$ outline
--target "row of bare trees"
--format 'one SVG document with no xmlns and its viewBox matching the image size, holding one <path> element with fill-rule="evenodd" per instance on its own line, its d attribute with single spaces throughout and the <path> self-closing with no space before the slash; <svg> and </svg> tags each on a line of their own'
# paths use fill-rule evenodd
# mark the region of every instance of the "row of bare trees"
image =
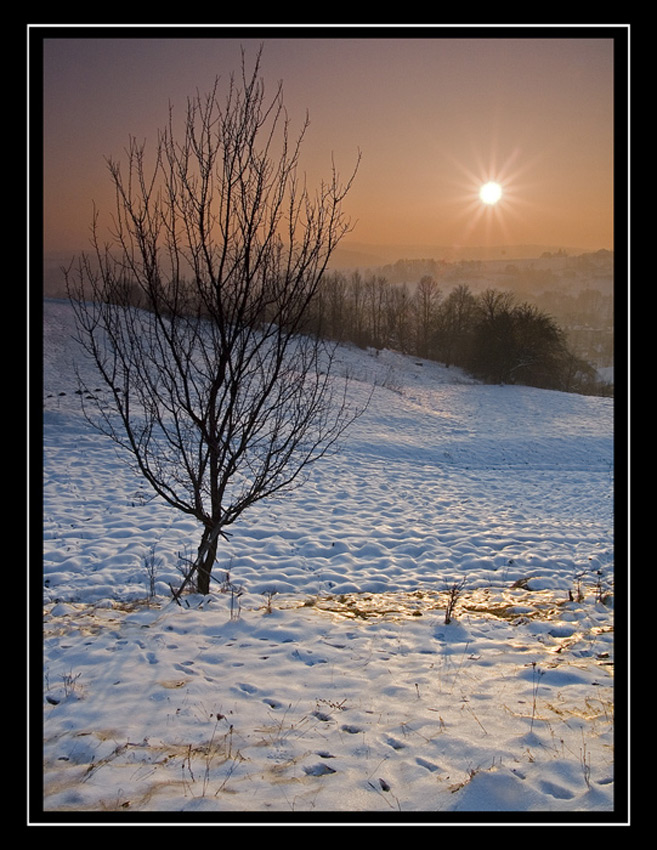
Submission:
<svg viewBox="0 0 657 850">
<path fill-rule="evenodd" d="M 445 293 L 434 276 L 424 274 L 415 285 L 391 283 L 381 274 L 355 272 L 335 272 L 325 275 L 310 308 L 309 317 L 316 332 L 329 338 L 352 342 L 362 347 L 387 348 L 461 367 L 484 380 L 499 383 L 515 383 L 571 391 L 594 391 L 597 386 L 594 369 L 569 351 L 563 332 L 550 316 L 529 303 L 518 303 L 512 293 L 491 289 L 475 295 L 467 285 L 458 285 Z"/>
<path fill-rule="evenodd" d="M 430 331 L 440 294 L 433 278 L 424 276 L 413 292 L 407 285 L 391 285 L 384 276 L 355 271 L 349 275 L 333 273 L 324 276 L 309 315 L 314 331 L 329 338 L 351 341 L 362 347 L 391 348 L 407 353 L 419 353 L 429 357 Z"/>
</svg>

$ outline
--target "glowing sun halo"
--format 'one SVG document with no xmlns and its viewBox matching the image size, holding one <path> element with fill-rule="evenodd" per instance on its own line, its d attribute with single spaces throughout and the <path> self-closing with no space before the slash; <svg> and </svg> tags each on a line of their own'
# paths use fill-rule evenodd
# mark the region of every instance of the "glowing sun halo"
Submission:
<svg viewBox="0 0 657 850">
<path fill-rule="evenodd" d="M 479 192 L 479 196 L 481 201 L 489 205 L 494 205 L 499 201 L 502 195 L 502 189 L 498 183 L 491 181 L 482 186 Z"/>
</svg>

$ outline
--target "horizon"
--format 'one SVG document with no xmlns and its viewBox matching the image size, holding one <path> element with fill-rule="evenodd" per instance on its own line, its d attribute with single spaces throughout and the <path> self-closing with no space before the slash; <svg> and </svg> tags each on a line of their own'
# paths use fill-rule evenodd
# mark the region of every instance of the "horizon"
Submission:
<svg viewBox="0 0 657 850">
<path fill-rule="evenodd" d="M 522 244 L 514 245 L 500 244 L 489 246 L 482 245 L 454 246 L 443 245 L 376 243 L 344 240 L 337 247 L 332 256 L 348 254 L 368 255 L 379 264 L 387 264 L 402 260 L 427 259 L 449 263 L 459 262 L 464 259 L 478 259 L 484 262 L 493 262 L 500 260 L 540 259 L 547 253 L 556 254 L 560 251 L 563 256 L 571 257 L 605 252 L 613 254 L 614 248 L 590 248 L 578 246 L 539 244 Z M 72 259 L 89 251 L 89 246 L 54 250 L 43 251 L 44 262 L 59 260 L 62 256 Z M 367 267 L 364 262 L 354 264 L 354 267 Z M 329 262 L 329 268 L 333 267 L 333 263 Z"/>
<path fill-rule="evenodd" d="M 603 253 L 614 255 L 613 250 L 603 248 L 592 251 L 561 246 L 538 245 L 485 247 L 477 246 L 462 249 L 443 246 L 382 246 L 360 243 L 346 243 L 338 246 L 327 268 L 328 273 L 343 273 L 353 271 L 378 272 L 399 262 L 434 262 L 456 265 L 462 262 L 479 262 L 483 264 L 504 263 L 508 264 L 538 261 L 548 262 L 552 259 L 572 258 Z M 61 269 L 84 251 L 52 251 L 43 253 L 43 267 L 42 298 L 65 298 L 64 278 Z M 432 249 L 438 253 L 432 254 Z"/>
</svg>

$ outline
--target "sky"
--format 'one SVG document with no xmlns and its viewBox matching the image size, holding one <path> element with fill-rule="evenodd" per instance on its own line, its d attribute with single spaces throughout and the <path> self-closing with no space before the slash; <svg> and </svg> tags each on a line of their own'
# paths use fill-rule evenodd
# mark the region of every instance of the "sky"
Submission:
<svg viewBox="0 0 657 850">
<path fill-rule="evenodd" d="M 149 29 L 145 36 L 134 30 L 63 30 L 53 26 L 31 50 L 43 50 L 43 219 L 45 252 L 86 250 L 94 202 L 102 212 L 111 212 L 113 195 L 104 157 L 122 157 L 129 135 L 151 142 L 167 120 L 169 103 L 182 112 L 190 94 L 208 91 L 217 75 L 221 86 L 239 66 L 243 46 L 248 66 L 262 43 L 261 74 L 271 94 L 280 80 L 292 127 L 300 129 L 307 111 L 311 122 L 302 148 L 302 165 L 312 185 L 330 175 L 332 158 L 341 174 L 350 175 L 360 151 L 361 163 L 344 209 L 355 224 L 344 245 L 485 246 L 534 244 L 593 250 L 614 248 L 614 32 L 602 28 L 553 33 L 540 27 L 518 36 L 514 30 L 455 31 L 431 27 L 409 30 L 337 30 L 283 30 L 273 27 L 237 35 L 228 27 L 204 30 L 201 38 L 188 38 L 185 30 Z M 499 183 L 503 196 L 494 206 L 481 202 L 478 189 L 490 179 Z"/>
</svg>

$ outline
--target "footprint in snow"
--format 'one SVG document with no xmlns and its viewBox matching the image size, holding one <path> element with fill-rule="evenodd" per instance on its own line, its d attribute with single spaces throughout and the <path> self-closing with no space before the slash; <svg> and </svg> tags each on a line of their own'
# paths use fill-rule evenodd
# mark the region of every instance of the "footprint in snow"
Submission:
<svg viewBox="0 0 657 850">
<path fill-rule="evenodd" d="M 332 774 L 336 773 L 336 770 L 332 768 L 328 765 L 323 763 L 319 763 L 311 766 L 305 766 L 304 771 L 306 775 L 313 776 L 320 776 Z"/>
<path fill-rule="evenodd" d="M 558 799 L 568 800 L 574 797 L 574 793 L 568 789 L 564 787 L 548 781 L 540 781 L 539 786 L 545 793 Z"/>
<path fill-rule="evenodd" d="M 327 663 L 326 659 L 315 655 L 309 650 L 302 650 L 296 649 L 291 653 L 291 657 L 302 662 L 308 666 L 313 666 L 317 664 L 322 664 Z"/>
<path fill-rule="evenodd" d="M 323 722 L 327 722 L 331 720 L 331 715 L 326 713 L 319 710 L 317 710 L 312 713 L 314 717 Z"/>
<path fill-rule="evenodd" d="M 416 758 L 416 762 L 419 766 L 423 767 L 431 772 L 435 772 L 439 770 L 438 765 L 423 758 L 419 757 Z"/>
</svg>

